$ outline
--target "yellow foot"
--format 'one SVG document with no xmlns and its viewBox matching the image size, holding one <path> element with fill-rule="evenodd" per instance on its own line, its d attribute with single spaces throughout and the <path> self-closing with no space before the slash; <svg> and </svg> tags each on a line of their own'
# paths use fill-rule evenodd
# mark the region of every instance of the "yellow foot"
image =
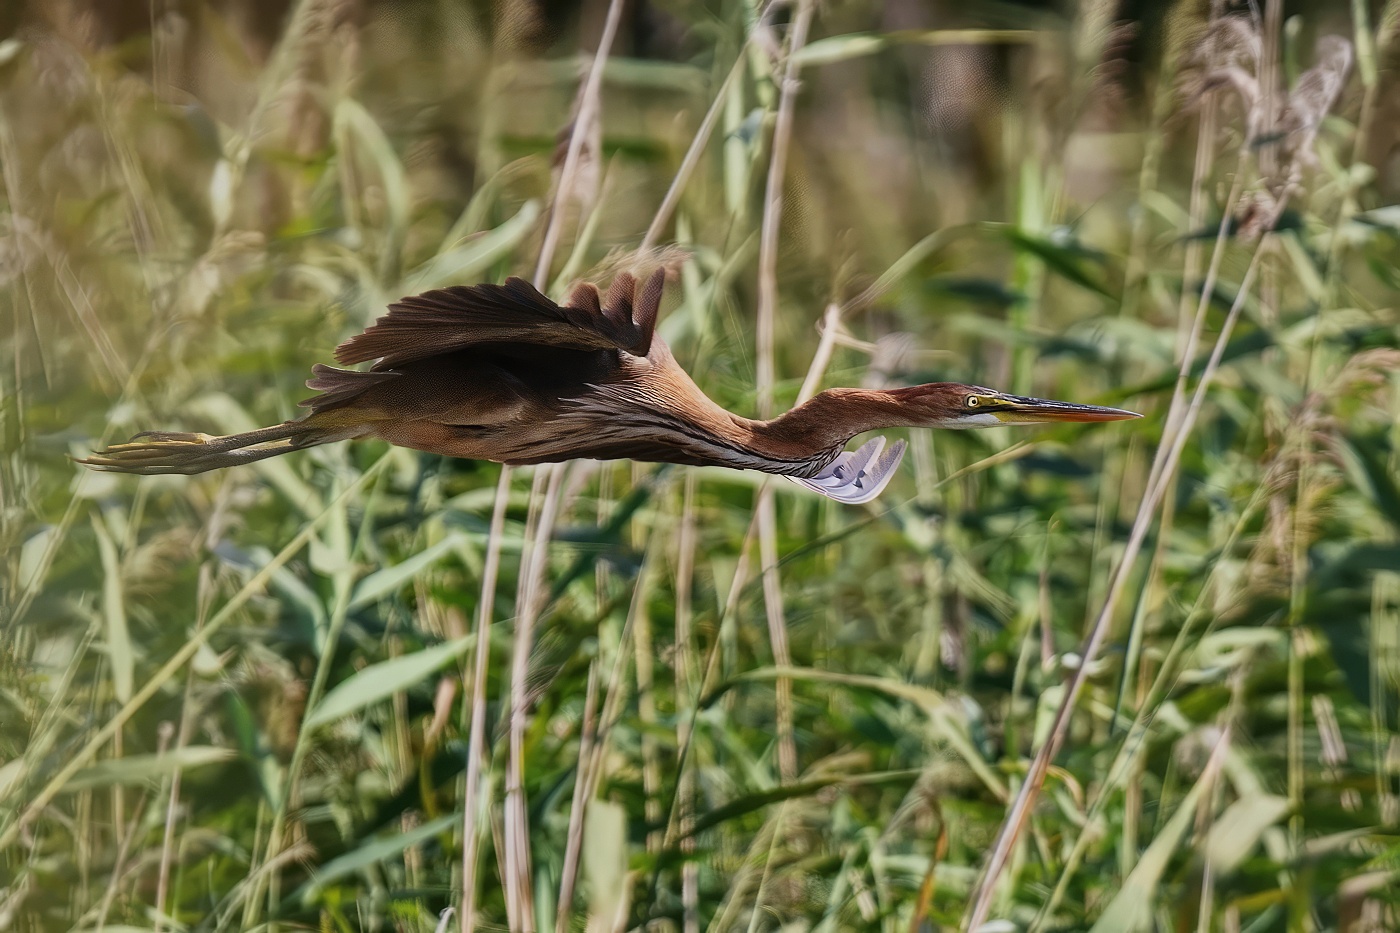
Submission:
<svg viewBox="0 0 1400 933">
<path fill-rule="evenodd" d="M 142 474 L 177 473 L 196 473 L 233 463 L 228 454 L 210 448 L 212 443 L 222 438 L 200 433 L 168 432 L 144 432 L 133 437 L 131 441 L 110 446 L 76 462 L 101 470 Z"/>
<path fill-rule="evenodd" d="M 304 433 L 304 428 L 297 424 L 226 436 L 181 432 L 143 432 L 125 443 L 112 446 L 76 461 L 99 470 L 140 474 L 190 474 L 255 462 L 296 449 L 294 436 Z"/>
<path fill-rule="evenodd" d="M 204 445 L 216 440 L 216 436 L 203 433 L 147 431 L 135 434 L 127 444 L 114 445 L 113 449 L 135 446 L 147 446 L 144 442 L 189 444 Z"/>
</svg>

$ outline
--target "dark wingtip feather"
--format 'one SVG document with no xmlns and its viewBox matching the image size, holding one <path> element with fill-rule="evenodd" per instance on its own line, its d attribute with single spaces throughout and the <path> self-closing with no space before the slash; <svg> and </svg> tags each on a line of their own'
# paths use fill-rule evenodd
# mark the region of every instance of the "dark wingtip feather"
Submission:
<svg viewBox="0 0 1400 933">
<path fill-rule="evenodd" d="M 614 280 L 603 304 L 594 285 L 581 284 L 575 288 L 567 305 L 557 305 L 524 280 L 513 276 L 500 285 L 486 284 L 438 289 L 399 300 L 367 330 L 343 342 L 335 351 L 335 358 L 342 366 L 371 361 L 373 371 L 387 371 L 402 364 L 478 344 L 518 342 L 591 350 L 616 348 L 645 355 L 651 343 L 651 311 L 634 320 L 633 303 L 636 279 L 625 272 Z"/>
<path fill-rule="evenodd" d="M 631 274 L 623 272 L 617 275 L 611 283 L 603 304 L 604 314 L 612 319 L 630 323 L 633 298 L 636 280 Z"/>
<path fill-rule="evenodd" d="M 525 279 L 515 276 L 509 276 L 501 287 L 513 296 L 529 305 L 553 307 L 553 302 Z M 476 289 L 488 288 L 491 286 L 475 286 Z"/>
<path fill-rule="evenodd" d="M 593 284 L 585 282 L 576 285 L 565 306 L 588 312 L 594 315 L 601 315 L 602 311 L 600 298 L 598 290 Z"/>
<path fill-rule="evenodd" d="M 639 339 L 634 349 L 638 356 L 646 356 L 649 352 L 658 318 L 666 280 L 666 272 L 664 268 L 657 268 L 645 282 L 636 301 L 633 313 L 633 322 L 639 334 Z"/>
</svg>

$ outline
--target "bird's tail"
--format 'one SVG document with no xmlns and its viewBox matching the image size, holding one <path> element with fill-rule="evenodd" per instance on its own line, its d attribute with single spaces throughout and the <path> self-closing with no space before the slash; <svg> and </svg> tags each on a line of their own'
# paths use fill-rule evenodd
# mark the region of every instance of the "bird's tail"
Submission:
<svg viewBox="0 0 1400 933">
<path fill-rule="evenodd" d="M 126 443 L 111 446 L 76 461 L 99 470 L 143 475 L 164 474 L 194 474 L 236 465 L 251 463 L 289 452 L 354 436 L 361 432 L 342 424 L 330 425 L 323 423 L 330 419 L 314 415 L 299 421 L 292 421 L 248 432 L 223 436 L 177 432 L 141 432 Z"/>
</svg>

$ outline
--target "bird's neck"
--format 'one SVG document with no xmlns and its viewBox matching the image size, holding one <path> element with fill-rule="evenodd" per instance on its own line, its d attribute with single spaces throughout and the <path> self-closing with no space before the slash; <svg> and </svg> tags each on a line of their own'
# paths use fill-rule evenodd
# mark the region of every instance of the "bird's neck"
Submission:
<svg viewBox="0 0 1400 933">
<path fill-rule="evenodd" d="M 823 466 L 856 435 L 874 429 L 911 425 L 910 418 L 894 395 L 884 391 L 843 388 L 827 390 L 778 417 L 767 421 L 746 421 L 746 445 L 763 455 L 776 460 L 788 460 L 805 453 L 815 454 Z"/>
<path fill-rule="evenodd" d="M 672 359 L 664 343 L 654 342 L 649 365 L 630 380 L 621 380 L 598 394 L 599 405 L 590 412 L 600 419 L 600 436 L 629 430 L 628 413 L 641 413 L 638 423 L 629 427 L 635 434 L 621 445 L 600 445 L 596 452 L 573 455 L 630 458 L 760 470 L 778 475 L 812 476 L 824 469 L 854 435 L 873 429 L 912 424 L 907 408 L 891 392 L 845 388 L 829 389 L 773 420 L 754 420 L 735 415 L 712 401 Z M 667 440 L 655 450 L 641 448 L 635 438 L 664 433 Z M 585 399 L 575 405 L 586 410 L 591 403 Z"/>
</svg>

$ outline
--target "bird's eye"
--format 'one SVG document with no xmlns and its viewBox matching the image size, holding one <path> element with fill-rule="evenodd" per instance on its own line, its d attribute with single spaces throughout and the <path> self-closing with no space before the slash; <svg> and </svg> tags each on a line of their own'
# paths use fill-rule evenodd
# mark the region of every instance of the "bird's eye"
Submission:
<svg viewBox="0 0 1400 933">
<path fill-rule="evenodd" d="M 977 408 L 980 404 L 980 399 L 976 396 L 969 396 L 966 400 L 965 405 L 969 408 Z"/>
</svg>

